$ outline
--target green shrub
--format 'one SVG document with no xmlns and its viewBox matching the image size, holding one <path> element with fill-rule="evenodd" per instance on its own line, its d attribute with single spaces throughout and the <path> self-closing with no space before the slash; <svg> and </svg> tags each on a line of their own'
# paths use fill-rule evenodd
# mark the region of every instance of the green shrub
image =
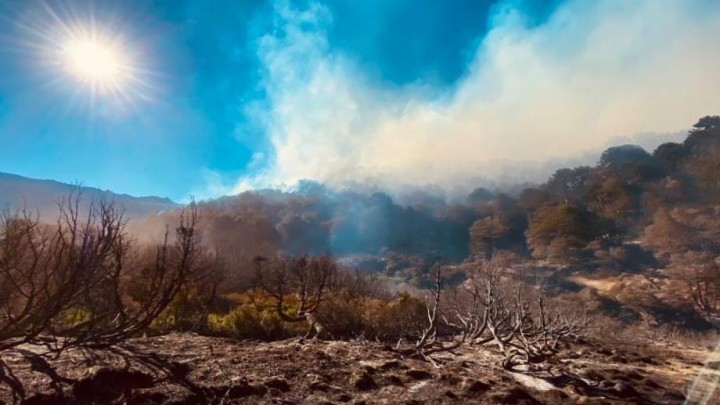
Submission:
<svg viewBox="0 0 720 405">
<path fill-rule="evenodd" d="M 210 332 L 214 334 L 242 339 L 276 340 L 304 334 L 307 328 L 307 324 L 303 322 L 290 323 L 282 320 L 273 305 L 273 301 L 269 297 L 258 292 L 252 292 L 234 298 L 241 301 L 236 307 L 226 314 L 212 313 L 208 315 L 208 325 Z M 286 308 L 290 312 L 297 311 L 297 302 L 289 299 L 289 304 Z"/>
<path fill-rule="evenodd" d="M 352 296 L 348 294 L 339 294 L 327 298 L 319 308 L 316 316 L 318 320 L 325 328 L 330 337 L 338 339 L 343 338 L 354 338 L 370 331 L 370 324 L 365 309 L 370 300 Z"/>
<path fill-rule="evenodd" d="M 395 341 L 401 338 L 412 338 L 418 335 L 427 322 L 426 308 L 424 301 L 407 293 L 400 293 L 396 299 L 392 301 L 386 301 L 376 300 L 369 305 L 366 309 L 367 318 L 372 335 L 378 339 L 385 341 Z"/>
</svg>

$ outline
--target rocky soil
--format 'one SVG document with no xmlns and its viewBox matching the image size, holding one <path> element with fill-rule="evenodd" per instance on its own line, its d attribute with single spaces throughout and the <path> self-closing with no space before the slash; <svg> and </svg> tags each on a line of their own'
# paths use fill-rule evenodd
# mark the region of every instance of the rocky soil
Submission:
<svg viewBox="0 0 720 405">
<path fill-rule="evenodd" d="M 0 353 L 0 401 L 8 403 L 96 403 L 173 404 L 187 403 L 334 404 L 346 403 L 357 404 L 440 404 L 475 403 L 479 404 L 648 403 L 683 404 L 688 394 L 690 402 L 698 401 L 717 381 L 716 361 L 708 358 L 710 350 L 691 350 L 677 345 L 656 343 L 640 348 L 611 348 L 596 342 L 575 343 L 550 362 L 514 372 L 504 370 L 498 366 L 500 356 L 489 349 L 464 348 L 455 354 L 437 355 L 438 366 L 421 360 L 401 357 L 386 345 L 366 342 L 306 341 L 290 340 L 270 343 L 242 341 L 185 334 L 133 339 L 121 345 L 104 349 L 70 349 L 59 356 L 43 355 L 44 346 L 25 345 Z"/>
</svg>

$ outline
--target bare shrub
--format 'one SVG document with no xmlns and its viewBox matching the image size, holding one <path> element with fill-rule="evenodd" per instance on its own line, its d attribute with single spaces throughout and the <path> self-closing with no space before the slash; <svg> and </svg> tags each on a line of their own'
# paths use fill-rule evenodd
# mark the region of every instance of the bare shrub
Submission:
<svg viewBox="0 0 720 405">
<path fill-rule="evenodd" d="M 588 324 L 587 311 L 573 311 L 558 303 L 547 299 L 542 282 L 530 287 L 522 281 L 522 274 L 513 274 L 509 268 L 497 261 L 481 261 L 465 284 L 455 290 L 453 304 L 444 321 L 460 332 L 462 337 L 474 345 L 494 344 L 504 355 L 503 366 L 510 369 L 518 363 L 530 363 L 543 361 L 558 350 L 561 341 L 582 331 Z"/>
<path fill-rule="evenodd" d="M 434 282 L 434 287 L 430 297 L 426 298 L 426 304 L 427 322 L 415 344 L 409 348 L 402 349 L 401 353 L 408 355 L 411 354 L 422 358 L 430 362 L 434 365 L 437 365 L 430 355 L 441 352 L 451 352 L 459 347 L 464 343 L 467 336 L 467 330 L 460 328 L 460 335 L 449 341 L 443 341 L 442 337 L 440 333 L 444 318 L 441 311 L 441 299 L 443 291 L 443 285 L 442 268 L 438 260 L 433 268 Z"/>
<path fill-rule="evenodd" d="M 199 253 L 195 264 L 191 271 L 187 273 L 183 284 L 166 308 L 151 324 L 150 330 L 155 333 L 163 333 L 171 331 L 191 331 L 210 334 L 209 315 L 217 311 L 218 303 L 222 302 L 222 298 L 218 292 L 221 284 L 226 279 L 227 263 L 217 249 L 209 250 L 201 249 Z M 141 287 L 138 291 L 142 291 L 145 276 L 139 276 L 134 281 L 135 285 Z M 147 251 L 145 260 L 152 260 L 154 256 L 152 251 Z"/>
<path fill-rule="evenodd" d="M 168 229 L 161 245 L 151 248 L 137 254 L 128 247 L 125 253 L 128 258 L 126 269 L 121 268 L 117 271 L 125 271 L 116 278 L 122 280 L 128 279 L 128 283 L 116 282 L 112 284 L 117 291 L 113 293 L 117 300 L 117 307 L 104 318 L 114 316 L 111 323 L 98 322 L 76 325 L 68 331 L 58 331 L 63 334 L 71 333 L 95 344 L 111 344 L 146 329 L 170 304 L 186 284 L 189 278 L 193 277 L 198 270 L 203 252 L 200 246 L 199 236 L 195 228 L 198 218 L 196 204 L 191 203 L 188 210 L 181 213 L 179 226 L 175 230 L 174 242 L 170 242 L 170 233 Z M 90 302 L 89 308 L 94 312 L 102 314 L 94 302 Z"/>
<path fill-rule="evenodd" d="M 283 321 L 288 322 L 307 322 L 309 328 L 304 338 L 314 336 L 318 337 L 324 332 L 324 326 L 314 317 L 316 312 L 329 290 L 329 286 L 333 283 L 338 273 L 337 263 L 331 257 L 327 256 L 312 257 L 304 256 L 298 258 L 278 257 L 273 258 L 257 257 L 255 261 L 257 266 L 256 279 L 256 286 L 274 300 L 272 306 Z M 291 310 L 291 304 L 296 302 L 295 311 Z M 266 306 L 258 305 L 259 309 Z"/>
<path fill-rule="evenodd" d="M 126 223 L 121 210 L 113 204 L 105 201 L 92 201 L 86 213 L 81 215 L 79 193 L 74 192 L 59 203 L 60 215 L 54 226 L 40 224 L 37 216 L 24 211 L 11 214 L 6 212 L 0 220 L 0 289 L 3 293 L 0 302 L 3 313 L 0 322 L 0 348 L 7 348 L 36 338 L 42 333 L 56 337 L 53 349 L 58 350 L 68 346 L 81 344 L 104 345 L 114 343 L 147 328 L 173 299 L 197 264 L 199 252 L 199 240 L 195 228 L 197 213 L 194 203 L 181 216 L 174 243 L 170 243 L 166 234 L 165 242 L 157 248 L 152 256 L 139 254 L 124 231 Z M 136 276 L 142 279 L 141 284 L 131 282 Z"/>
<path fill-rule="evenodd" d="M 38 216 L 24 210 L 16 213 L 4 212 L 0 220 L 0 306 L 2 313 L 0 320 L 0 350 L 31 340 L 47 328 L 51 321 L 67 304 L 70 298 L 65 288 L 67 283 L 58 270 L 60 258 L 52 254 L 59 251 L 61 235 L 50 227 L 43 226 L 39 221 Z"/>
</svg>

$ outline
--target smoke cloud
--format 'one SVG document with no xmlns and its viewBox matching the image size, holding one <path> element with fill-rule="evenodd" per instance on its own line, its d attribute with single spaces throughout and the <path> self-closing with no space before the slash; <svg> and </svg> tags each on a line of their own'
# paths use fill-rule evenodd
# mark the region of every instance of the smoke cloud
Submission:
<svg viewBox="0 0 720 405">
<path fill-rule="evenodd" d="M 306 178 L 338 185 L 362 181 L 388 185 L 409 184 L 443 184 L 451 187 L 472 186 L 483 178 L 523 181 L 540 180 L 556 167 L 547 163 L 565 161 L 600 150 L 619 138 L 650 133 L 676 133 L 691 126 L 699 117 L 720 111 L 720 78 L 720 3 L 703 0 L 653 0 L 593 2 L 570 0 L 560 5 L 544 23 L 533 26 L 512 1 L 503 4 L 494 11 L 489 32 L 481 39 L 463 77 L 451 88 L 434 88 L 419 83 L 399 87 L 374 80 L 353 57 L 330 48 L 327 34 L 334 16 L 319 2 L 299 11 L 285 2 L 275 5 L 275 29 L 258 41 L 258 56 L 262 65 L 262 84 L 267 100 L 247 107 L 246 116 L 265 129 L 271 149 L 253 159 L 253 174 L 238 181 L 233 192 L 253 187 L 287 185 Z M 644 134 L 645 146 L 654 146 Z"/>
</svg>

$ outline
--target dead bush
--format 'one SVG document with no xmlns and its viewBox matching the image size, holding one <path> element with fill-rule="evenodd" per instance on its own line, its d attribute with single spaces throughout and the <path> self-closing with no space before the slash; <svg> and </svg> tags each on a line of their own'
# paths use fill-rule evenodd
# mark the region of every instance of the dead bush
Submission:
<svg viewBox="0 0 720 405">
<path fill-rule="evenodd" d="M 92 201 L 86 213 L 80 213 L 80 194 L 74 192 L 59 203 L 60 215 L 55 225 L 45 225 L 27 211 L 4 213 L 0 222 L 0 307 L 3 313 L 0 319 L 0 349 L 36 339 L 41 333 L 56 337 L 52 350 L 58 350 L 75 344 L 107 345 L 143 331 L 167 307 L 196 268 L 200 253 L 199 236 L 195 230 L 197 211 L 194 202 L 181 216 L 180 225 L 176 228 L 174 241 L 170 243 L 168 231 L 163 244 L 154 249 L 153 254 L 141 254 L 124 231 L 126 223 L 121 209 L 106 201 Z"/>
</svg>

